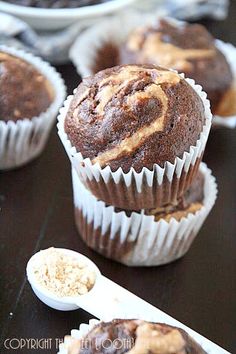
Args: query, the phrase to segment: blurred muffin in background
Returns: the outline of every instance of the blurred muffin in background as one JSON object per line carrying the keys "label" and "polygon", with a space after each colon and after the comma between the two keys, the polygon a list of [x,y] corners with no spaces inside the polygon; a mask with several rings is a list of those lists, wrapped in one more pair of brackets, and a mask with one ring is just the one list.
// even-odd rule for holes
{"label": "blurred muffin in background", "polygon": [[221,101],[227,92],[232,97],[231,87],[233,80],[231,69],[223,53],[216,47],[214,38],[202,25],[177,22],[171,19],[160,19],[155,25],[151,26],[140,27],[132,31],[123,45],[120,50],[120,59],[121,63],[154,64],[175,69],[179,72],[183,72],[188,77],[193,79],[202,86],[204,91],[206,92],[211,103],[212,113],[217,114],[219,109],[223,114]]}
{"label": "blurred muffin in background", "polygon": [[41,153],[45,145],[59,109],[64,99],[66,90],[64,83],[60,76],[53,67],[39,58],[20,50],[4,46],[0,46],[0,170],[15,168],[20,166],[30,161]]}
{"label": "blurred muffin in background", "polygon": [[22,59],[4,52],[0,52],[0,120],[7,121],[11,120],[15,122],[20,119],[31,119],[34,117],[47,110],[54,98],[54,90],[49,80],[40,73],[33,65]]}

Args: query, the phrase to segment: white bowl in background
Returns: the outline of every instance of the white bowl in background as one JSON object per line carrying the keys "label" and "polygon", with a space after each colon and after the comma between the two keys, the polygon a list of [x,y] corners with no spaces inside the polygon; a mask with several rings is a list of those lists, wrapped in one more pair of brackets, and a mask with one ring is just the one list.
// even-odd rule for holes
{"label": "white bowl in background", "polygon": [[51,9],[29,7],[20,5],[12,4],[2,1],[0,1],[0,11],[7,13],[14,16],[18,17],[29,24],[33,28],[40,30],[56,30],[64,28],[80,20],[80,23],[91,24],[93,20],[104,15],[113,13],[137,1],[138,0],[111,0],[104,3],[93,5],[75,8]]}

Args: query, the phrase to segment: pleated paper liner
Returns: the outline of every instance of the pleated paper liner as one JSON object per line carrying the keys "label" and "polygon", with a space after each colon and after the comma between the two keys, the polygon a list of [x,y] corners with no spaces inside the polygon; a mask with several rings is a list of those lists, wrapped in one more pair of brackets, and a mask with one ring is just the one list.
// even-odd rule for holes
{"label": "pleated paper liner", "polygon": [[37,57],[18,49],[8,47],[0,45],[0,50],[20,58],[32,64],[50,83],[54,92],[54,98],[51,104],[45,112],[43,112],[38,116],[31,119],[22,119],[15,122],[10,120],[6,122],[0,119],[0,170],[12,169],[23,165],[35,158],[41,153],[44,148],[53,124],[54,123],[58,112],[65,98],[66,90],[64,83],[59,73],[51,66],[46,62]]}
{"label": "pleated paper liner", "polygon": [[127,174],[120,168],[113,173],[108,165],[102,169],[98,163],[93,164],[89,158],[84,159],[81,153],[72,146],[64,129],[65,118],[71,101],[74,96],[68,96],[58,118],[58,133],[74,168],[85,185],[98,199],[102,200],[108,204],[124,209],[135,210],[155,208],[170,203],[176,203],[177,199],[187,190],[196,174],[204,152],[211,125],[212,117],[206,95],[202,90],[201,86],[195,85],[194,81],[190,79],[185,79],[201,98],[205,109],[205,124],[198,140],[195,146],[191,146],[188,151],[184,152],[182,157],[176,157],[174,163],[166,162],[163,167],[154,163],[152,171],[144,167],[138,174],[132,167]]}
{"label": "pleated paper liner", "polygon": [[205,164],[201,162],[200,171],[204,177],[204,197],[201,208],[196,213],[190,213],[179,221],[172,217],[169,222],[163,219],[155,221],[154,216],[147,215],[142,211],[138,213],[132,211],[129,215],[124,211],[117,212],[113,206],[108,206],[103,202],[96,199],[84,186],[78,177],[76,171],[72,168],[72,175],[74,196],[75,216],[75,221],[81,237],[88,246],[104,256],[130,266],[152,266],[159,265],[171,262],[183,256],[188,250],[216,200],[217,190],[215,179]]}
{"label": "pleated paper liner", "polygon": [[[106,19],[86,30],[81,34],[75,42],[70,51],[70,57],[76,68],[78,73],[83,77],[93,75],[94,73],[107,67],[111,67],[119,64],[119,58],[118,49],[122,43],[124,43],[129,33],[135,28],[148,24],[155,24],[158,20],[158,13],[154,14],[142,14],[132,11],[128,11],[126,15],[122,16],[116,16]],[[219,50],[222,51],[230,65],[234,77],[234,81],[232,86],[222,99],[220,106],[219,113],[215,115],[213,120],[214,126],[222,126],[232,128],[236,128],[236,49],[232,44],[224,42],[220,40],[216,40],[216,45]],[[174,23],[181,26],[184,22],[168,18]]]}

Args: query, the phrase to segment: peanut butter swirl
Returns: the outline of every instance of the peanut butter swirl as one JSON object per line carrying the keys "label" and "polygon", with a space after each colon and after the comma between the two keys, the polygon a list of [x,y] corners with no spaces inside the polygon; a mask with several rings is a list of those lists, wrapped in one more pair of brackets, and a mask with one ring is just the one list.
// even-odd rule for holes
{"label": "peanut butter swirl", "polygon": [[[164,71],[160,72],[160,76],[156,76],[153,83],[145,87],[143,91],[134,92],[134,93],[127,96],[127,105],[130,106],[138,104],[144,100],[155,98],[159,99],[162,105],[162,113],[149,125],[144,126],[136,131],[133,135],[122,140],[119,145],[101,154],[91,161],[94,163],[98,162],[101,166],[105,166],[109,161],[114,159],[125,153],[131,153],[141,145],[148,137],[156,132],[161,131],[164,129],[165,118],[168,106],[168,98],[160,85],[164,83],[173,84],[177,84],[180,80],[179,75],[173,72]],[[139,67],[126,66],[119,73],[103,80],[100,85],[101,90],[97,96],[100,102],[95,110],[100,114],[104,114],[104,110],[106,106],[111,99],[115,95],[131,81],[134,80],[140,80],[138,75],[143,69]]]}
{"label": "peanut butter swirl", "polygon": [[96,326],[83,338],[81,340],[71,339],[71,343],[69,347],[69,354],[92,354],[96,353],[125,354],[125,353],[132,354],[205,354],[204,350],[184,331],[182,329],[159,323],[153,323],[140,320],[121,320],[117,319],[110,322],[102,322]]}
{"label": "peanut butter swirl", "polygon": [[128,49],[132,51],[140,51],[139,57],[141,62],[145,63],[152,62],[153,64],[162,65],[166,67],[174,68],[179,71],[183,72],[187,70],[191,70],[192,65],[191,60],[206,58],[212,58],[216,53],[215,48],[213,47],[205,49],[183,49],[170,43],[163,42],[161,33],[151,33],[142,43],[143,30],[138,29],[131,34],[127,43]]}
{"label": "peanut butter swirl", "polygon": [[147,354],[151,353],[156,354],[186,354],[185,347],[186,344],[184,339],[178,329],[171,328],[168,332],[163,332],[157,325],[143,322],[137,327],[136,334],[136,339],[134,347],[127,353],[132,354]]}
{"label": "peanut butter swirl", "polygon": [[[98,163],[102,167],[109,165],[114,170],[121,166],[125,172],[132,166],[137,170],[142,169],[141,165],[148,167],[156,163],[173,160],[176,152],[178,142],[186,147],[181,147],[180,154],[189,149],[189,143],[194,142],[199,135],[204,119],[203,107],[200,98],[190,86],[175,72],[151,65],[146,66],[136,65],[125,65],[101,71],[93,77],[85,79],[79,87],[69,109],[65,122],[65,129],[71,142],[84,157],[89,157],[93,164]],[[171,135],[179,125],[180,136],[173,139],[173,144],[167,147],[172,156],[168,157],[169,151],[164,152],[164,147],[167,143],[167,134]],[[185,127],[187,135],[183,132],[185,120],[189,121]],[[195,127],[190,128],[193,119]],[[136,160],[135,164],[130,160]],[[148,163],[144,162],[147,158]]]}
{"label": "peanut butter swirl", "polygon": [[202,26],[198,24],[177,23],[169,19],[160,19],[154,24],[136,28],[129,35],[120,49],[120,63],[125,64],[125,63],[144,64],[150,63],[175,69],[179,72],[183,72],[186,76],[194,79],[197,83],[201,85],[208,95],[211,102],[211,106],[214,114],[216,112],[220,102],[224,100],[224,93],[229,90],[233,80],[233,76],[229,65],[222,52],[218,49],[215,41],[211,34]]}

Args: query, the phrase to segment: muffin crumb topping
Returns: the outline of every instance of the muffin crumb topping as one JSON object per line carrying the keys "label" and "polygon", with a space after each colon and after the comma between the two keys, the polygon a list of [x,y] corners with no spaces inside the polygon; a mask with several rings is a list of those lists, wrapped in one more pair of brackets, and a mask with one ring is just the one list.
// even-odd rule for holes
{"label": "muffin crumb topping", "polygon": [[167,354],[177,353],[184,354],[185,352],[185,346],[186,344],[184,339],[180,332],[177,328],[169,328],[164,332],[161,327],[155,324],[143,322],[137,327],[136,334],[136,339],[134,347],[127,353],[132,354],[146,354],[144,353]]}
{"label": "muffin crumb topping", "polygon": [[41,257],[39,262],[37,259],[37,264],[34,265],[34,274],[36,279],[38,283],[49,291],[60,297],[73,296],[82,295],[86,293],[94,286],[95,280],[95,274],[93,270],[91,270],[87,264],[76,259],[63,253],[63,252],[52,247],[48,249],[41,251]]}

